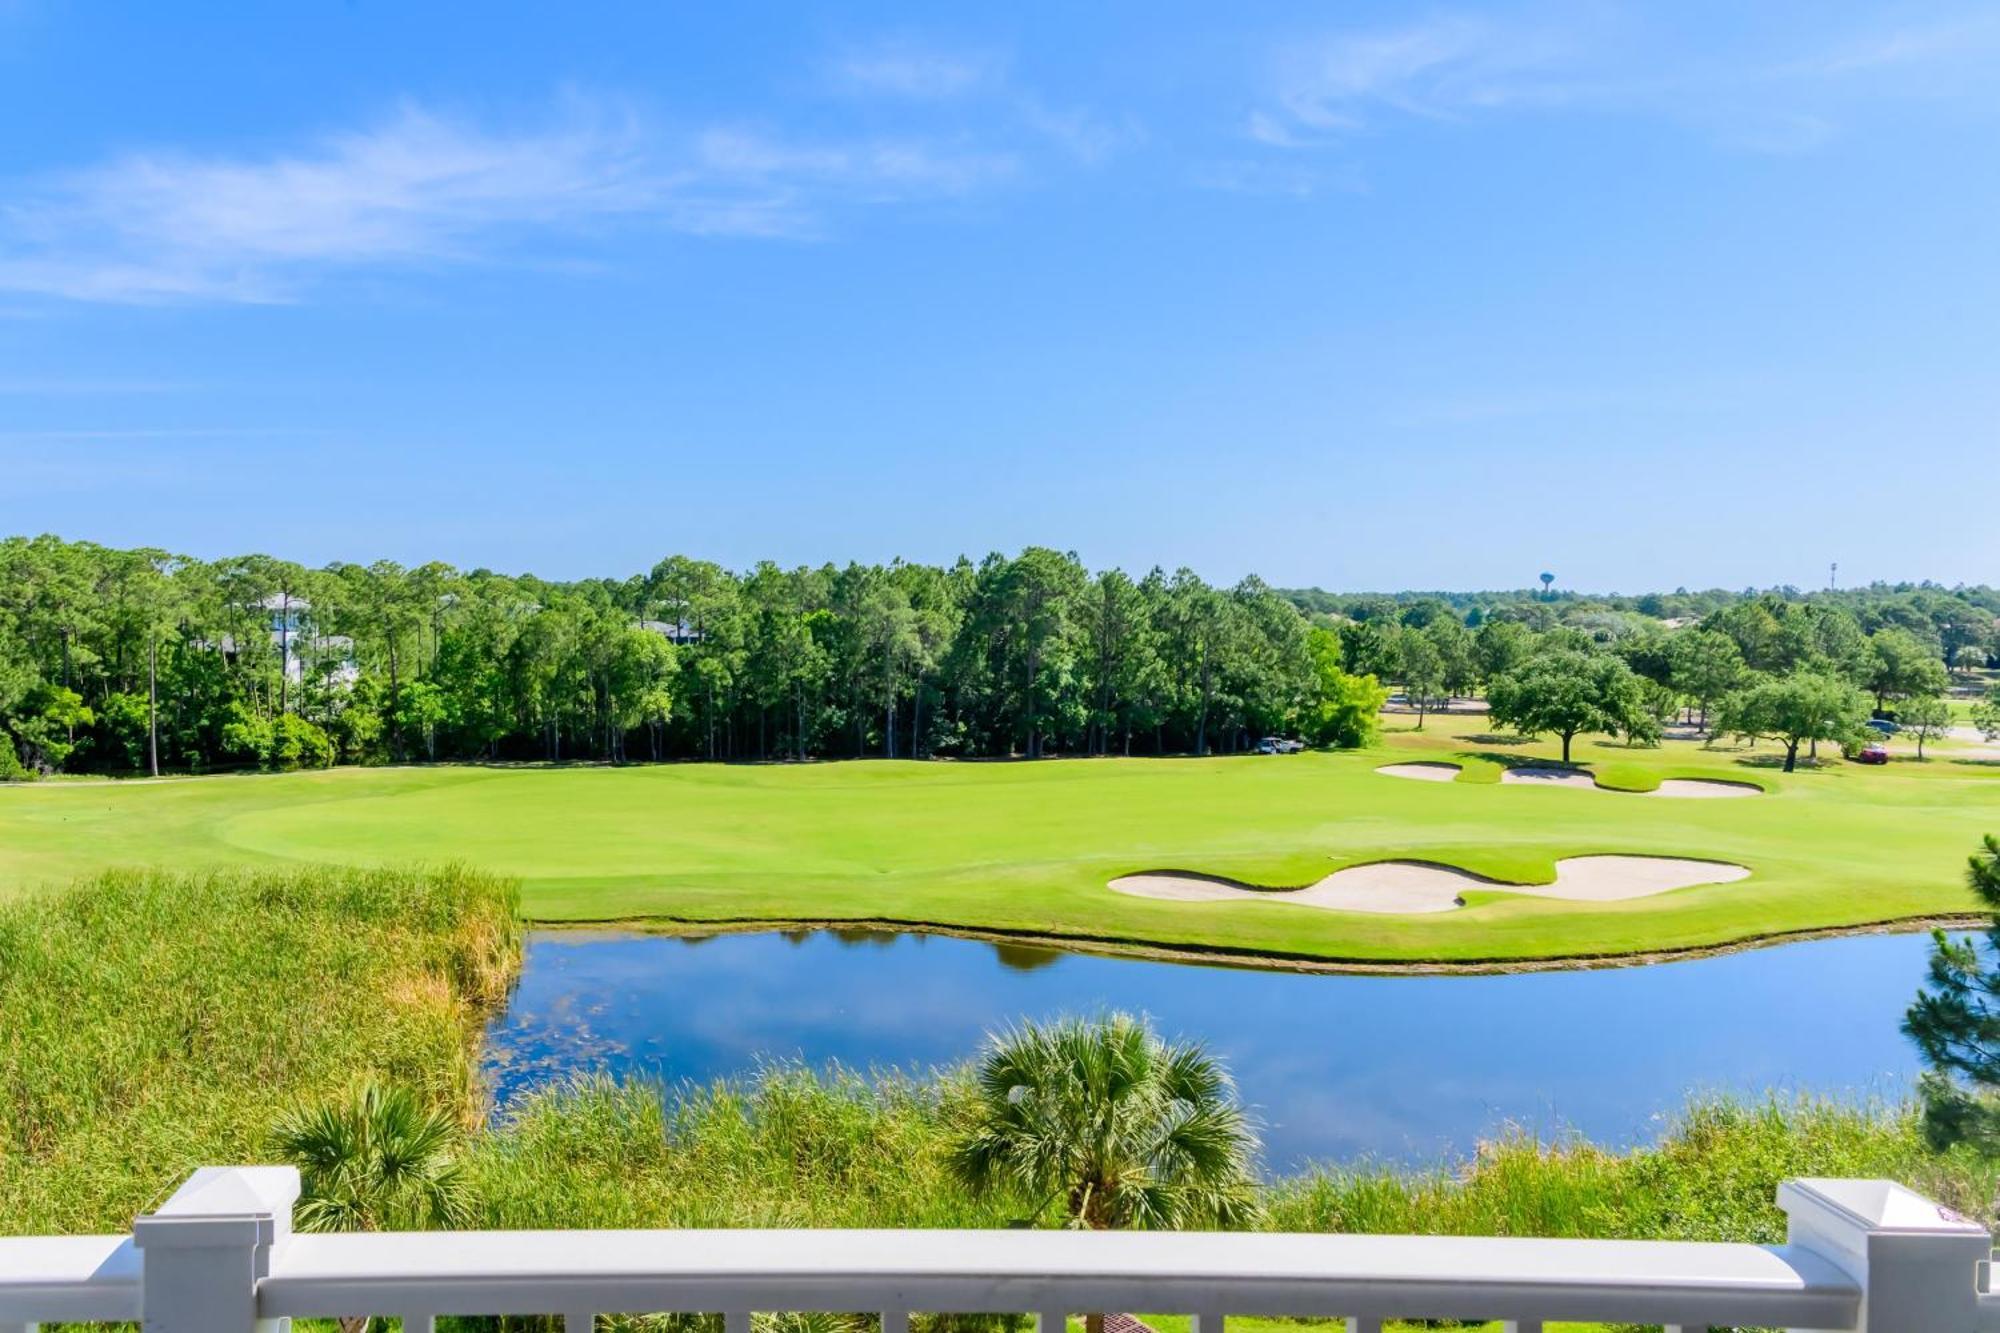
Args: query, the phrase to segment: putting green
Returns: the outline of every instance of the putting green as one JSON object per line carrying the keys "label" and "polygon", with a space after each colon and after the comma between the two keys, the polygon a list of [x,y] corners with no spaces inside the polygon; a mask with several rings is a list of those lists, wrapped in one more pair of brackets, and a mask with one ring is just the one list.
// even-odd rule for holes
{"label": "putting green", "polygon": [[[2000,829],[2000,767],[1963,760],[1781,774],[1687,742],[1648,751],[1580,741],[1577,753],[1606,785],[1645,791],[1672,777],[1757,781],[1768,794],[1752,800],[1627,800],[1592,791],[1498,785],[1500,763],[1550,755],[1550,748],[1476,734],[1484,719],[1444,716],[1362,754],[976,764],[859,762],[790,767],[688,765],[622,768],[416,768],[118,783],[51,783],[0,790],[0,894],[110,868],[319,861],[361,864],[457,860],[521,877],[527,913],[546,922],[658,918],[676,921],[878,920],[1154,946],[1363,962],[1492,962],[1666,952],[1784,934],[1967,912],[1976,906],[1962,884],[1964,859],[1982,833]],[[1615,902],[1581,902],[1473,891],[1460,911],[1413,916],[1301,910],[1278,901],[1154,901],[1111,892],[1110,879],[1139,871],[1185,869],[1267,886],[1308,884],[1347,864],[1393,858],[1437,862],[1513,883],[1549,883],[1558,859],[1596,854],[1687,856],[1747,865],[1750,879]],[[1457,781],[1397,782],[1374,771],[1386,762],[1458,762]]]}

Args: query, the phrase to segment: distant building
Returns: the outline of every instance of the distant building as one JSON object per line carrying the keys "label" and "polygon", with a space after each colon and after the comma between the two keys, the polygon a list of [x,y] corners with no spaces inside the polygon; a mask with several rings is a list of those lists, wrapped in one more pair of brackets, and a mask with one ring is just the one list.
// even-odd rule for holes
{"label": "distant building", "polygon": [[258,602],[257,607],[267,613],[271,641],[280,648],[286,677],[295,682],[302,680],[309,667],[321,675],[329,684],[351,685],[359,678],[359,670],[353,638],[342,635],[322,635],[313,632],[310,601],[302,597],[275,594]]}
{"label": "distant building", "polygon": [[669,622],[642,619],[638,623],[639,628],[660,635],[677,646],[698,642],[702,637],[701,633],[685,621]]}

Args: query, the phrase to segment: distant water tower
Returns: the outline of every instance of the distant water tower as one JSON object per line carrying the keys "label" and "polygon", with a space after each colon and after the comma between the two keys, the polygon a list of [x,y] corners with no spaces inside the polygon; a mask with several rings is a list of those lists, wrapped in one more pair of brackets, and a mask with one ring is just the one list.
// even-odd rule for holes
{"label": "distant water tower", "polygon": [[1544,589],[1545,600],[1552,597],[1552,585],[1555,577],[1552,572],[1543,571],[1539,577]]}

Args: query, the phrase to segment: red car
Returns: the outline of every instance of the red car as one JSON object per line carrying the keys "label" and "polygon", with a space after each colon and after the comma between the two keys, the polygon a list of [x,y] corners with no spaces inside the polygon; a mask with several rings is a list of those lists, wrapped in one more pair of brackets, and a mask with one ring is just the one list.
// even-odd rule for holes
{"label": "red car", "polygon": [[1858,752],[1854,757],[1854,762],[1865,764],[1881,765],[1889,763],[1889,753],[1882,745],[1869,745]]}

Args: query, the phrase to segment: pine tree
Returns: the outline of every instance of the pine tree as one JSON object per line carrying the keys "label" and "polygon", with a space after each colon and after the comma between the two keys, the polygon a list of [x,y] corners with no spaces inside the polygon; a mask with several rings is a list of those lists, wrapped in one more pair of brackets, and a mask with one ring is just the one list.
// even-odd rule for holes
{"label": "pine tree", "polygon": [[1970,934],[1954,940],[1941,930],[1935,932],[1927,988],[1922,990],[1904,1018],[1903,1031],[1914,1041],[1929,1069],[1920,1082],[1924,1132],[1933,1146],[1940,1149],[1966,1142],[1987,1153],[2000,1153],[2000,837],[1986,835],[1982,849],[1969,857],[1967,881],[1995,917],[1983,940]]}

